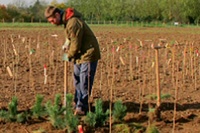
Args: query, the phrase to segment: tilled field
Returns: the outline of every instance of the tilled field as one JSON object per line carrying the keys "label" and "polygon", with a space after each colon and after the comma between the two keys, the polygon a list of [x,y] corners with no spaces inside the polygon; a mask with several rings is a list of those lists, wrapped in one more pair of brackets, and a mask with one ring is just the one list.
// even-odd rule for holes
{"label": "tilled field", "polygon": [[[170,97],[161,99],[161,120],[152,122],[158,128],[161,133],[169,133],[173,131],[173,122],[175,122],[175,127],[174,131],[177,133],[200,133],[200,99],[199,95],[200,89],[200,57],[199,53],[200,35],[199,28],[185,28],[181,27],[165,28],[159,28],[143,27],[139,28],[127,27],[109,27],[91,26],[98,39],[101,50],[101,59],[99,62],[92,93],[91,100],[93,104],[96,99],[101,98],[105,104],[105,108],[109,108],[108,104],[110,100],[111,91],[113,98],[113,103],[117,100],[122,100],[127,109],[127,114],[124,119],[124,123],[138,123],[145,127],[148,125],[148,113],[150,103],[154,107],[156,104],[156,100],[149,97],[154,97],[157,89],[156,80],[156,69],[155,46],[162,46],[159,50],[159,60],[160,82],[161,96],[167,95]],[[18,97],[18,111],[24,111],[29,110],[35,103],[36,94],[40,94],[44,96],[44,101],[53,100],[56,94],[63,94],[64,89],[64,68],[62,58],[63,53],[61,48],[65,39],[62,27],[51,27],[47,28],[41,27],[33,28],[4,28],[0,29],[0,44],[1,48],[0,55],[0,109],[6,109],[13,96]],[[51,126],[50,122],[46,120],[29,122],[24,124],[4,122],[0,120],[0,132],[11,133],[15,132],[23,133],[45,130],[39,132],[57,133],[65,131],[56,129]],[[72,74],[72,64],[69,62],[68,77],[69,83],[67,89],[69,93],[74,93]],[[109,132],[109,125],[96,129],[96,132]],[[45,84],[44,66],[48,66],[46,68],[47,79]],[[113,128],[113,132],[122,132],[117,131]]]}

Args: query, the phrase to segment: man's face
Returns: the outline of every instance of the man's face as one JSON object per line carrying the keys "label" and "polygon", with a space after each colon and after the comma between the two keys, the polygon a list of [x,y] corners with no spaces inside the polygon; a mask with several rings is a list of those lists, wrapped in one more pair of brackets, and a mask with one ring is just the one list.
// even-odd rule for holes
{"label": "man's face", "polygon": [[50,22],[51,24],[60,25],[60,18],[61,20],[60,15],[59,13],[55,13],[55,15],[51,17],[50,17],[47,19],[49,23]]}

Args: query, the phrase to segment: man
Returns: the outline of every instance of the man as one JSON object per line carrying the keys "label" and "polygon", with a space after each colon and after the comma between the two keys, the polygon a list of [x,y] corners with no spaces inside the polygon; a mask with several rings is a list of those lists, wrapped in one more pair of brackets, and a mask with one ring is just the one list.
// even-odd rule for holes
{"label": "man", "polygon": [[72,8],[67,8],[66,10],[62,10],[53,6],[48,6],[45,11],[45,16],[47,19],[51,24],[60,25],[64,25],[66,36],[66,41],[63,47],[64,47],[67,56],[67,60],[74,63],[74,79],[75,89],[74,100],[76,108],[75,110],[75,114],[85,114],[88,110],[88,98],[91,93],[93,83],[98,61],[100,58],[100,52],[99,45],[95,36],[91,29],[88,26],[81,18],[81,14],[79,12]]}

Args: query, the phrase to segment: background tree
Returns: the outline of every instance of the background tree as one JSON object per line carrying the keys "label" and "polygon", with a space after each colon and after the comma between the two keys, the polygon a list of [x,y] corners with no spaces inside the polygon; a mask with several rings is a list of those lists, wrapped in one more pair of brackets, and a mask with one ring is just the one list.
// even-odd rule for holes
{"label": "background tree", "polygon": [[7,21],[13,21],[11,20],[20,21],[24,20],[26,22],[30,22],[31,20],[36,22],[41,21],[46,21],[44,17],[44,11],[48,4],[56,6],[62,9],[66,9],[68,7],[72,7],[76,9],[83,14],[83,20],[90,20],[105,21],[103,20],[110,21],[108,20],[115,21],[134,21],[147,22],[158,21],[162,22],[169,23],[177,21],[183,23],[187,23],[198,24],[200,19],[200,1],[198,0],[139,0],[63,0],[62,4],[56,0],[52,0],[51,3],[47,3],[46,0],[32,0],[32,3],[28,3],[24,0],[13,0],[12,4],[8,4],[6,8],[1,6],[0,11],[0,19],[4,18]]}
{"label": "background tree", "polygon": [[3,22],[9,20],[9,14],[8,13],[5,5],[0,5],[0,21]]}
{"label": "background tree", "polygon": [[198,24],[200,19],[200,8],[199,4],[200,6],[200,1],[198,0],[185,0],[184,5],[184,10],[186,11],[185,13],[185,17],[188,19],[189,23],[193,23]]}
{"label": "background tree", "polygon": [[39,0],[37,0],[34,4],[34,5],[30,7],[32,22],[33,20],[38,22],[42,20],[43,18],[44,20],[44,12],[45,6],[42,5]]}
{"label": "background tree", "polygon": [[13,22],[11,21],[15,22],[19,20],[18,19],[20,18],[20,12],[19,8],[15,6],[10,4],[10,5],[7,6],[7,12],[9,15],[9,21]]}

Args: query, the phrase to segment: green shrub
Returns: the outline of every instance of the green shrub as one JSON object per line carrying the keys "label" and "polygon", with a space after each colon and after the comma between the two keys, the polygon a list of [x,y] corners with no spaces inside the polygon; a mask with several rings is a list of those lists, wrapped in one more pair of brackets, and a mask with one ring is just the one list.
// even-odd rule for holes
{"label": "green shrub", "polygon": [[96,123],[96,120],[95,113],[91,112],[88,112],[84,120],[84,121],[87,125],[91,127],[95,127]]}
{"label": "green shrub", "polygon": [[73,113],[73,105],[72,107],[73,95],[71,94],[67,94],[66,97],[66,105],[65,120],[66,124],[68,133],[70,133],[76,131],[79,121],[77,117],[77,115],[76,117]]}
{"label": "green shrub", "polygon": [[46,112],[47,110],[48,116],[50,118],[48,118],[53,126],[56,128],[61,129],[65,127],[66,125],[66,123],[65,123],[63,118],[62,115],[65,109],[60,106],[61,100],[61,95],[57,94],[55,97],[54,105],[53,103],[52,105],[51,101],[48,101],[45,106],[46,108]]}
{"label": "green shrub", "polygon": [[39,118],[43,117],[46,113],[45,108],[42,104],[42,102],[44,98],[42,95],[37,95],[36,97],[36,101],[32,109],[31,110],[33,117],[38,118]]}
{"label": "green shrub", "polygon": [[8,121],[8,116],[9,118],[8,113],[6,110],[0,110],[0,117],[1,119],[0,120],[4,121]]}
{"label": "green shrub", "polygon": [[114,105],[113,116],[115,122],[119,122],[117,121],[121,122],[126,115],[126,109],[127,111],[126,105],[125,107],[122,103],[122,101],[116,101]]}
{"label": "green shrub", "polygon": [[154,126],[153,125],[149,125],[146,130],[146,133],[159,133],[158,129]]}
{"label": "green shrub", "polygon": [[17,97],[14,96],[11,101],[8,105],[8,111],[4,110],[1,110],[0,113],[0,118],[5,121],[8,122],[18,122],[23,123],[28,120],[28,114],[26,112],[18,113],[17,108],[18,102]]}
{"label": "green shrub", "polygon": [[8,106],[8,117],[10,118],[7,118],[11,121],[16,121],[17,113],[17,108],[18,102],[17,97],[13,97],[11,101]]}
{"label": "green shrub", "polygon": [[16,119],[17,122],[22,123],[26,122],[27,120],[27,116],[29,115],[25,112],[24,112],[17,114]]}
{"label": "green shrub", "polygon": [[86,118],[84,120],[86,124],[92,126],[92,127],[97,126],[101,126],[105,124],[105,123],[108,118],[109,114],[109,110],[108,109],[105,113],[103,110],[103,103],[101,99],[97,99],[95,102],[95,111],[94,113],[90,112],[92,113],[87,113]]}
{"label": "green shrub", "polygon": [[[150,94],[152,95],[147,95],[146,98],[154,100],[157,100],[157,95],[155,94]],[[171,95],[169,94],[162,94],[161,97],[161,99],[167,99],[171,97]]]}

